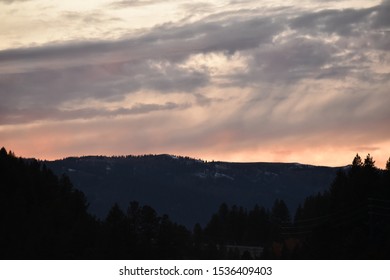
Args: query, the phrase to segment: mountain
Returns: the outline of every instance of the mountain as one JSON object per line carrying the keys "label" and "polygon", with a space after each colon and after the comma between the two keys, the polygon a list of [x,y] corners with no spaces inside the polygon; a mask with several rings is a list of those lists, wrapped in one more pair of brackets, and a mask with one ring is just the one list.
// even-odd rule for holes
{"label": "mountain", "polygon": [[204,225],[218,208],[221,203],[234,204],[250,208],[257,204],[270,208],[276,199],[283,199],[291,211],[295,211],[296,207],[308,196],[328,189],[336,174],[338,168],[307,165],[295,163],[250,163],[208,162],[187,157],[181,157],[163,154],[163,155],[128,156],[116,157],[94,156],[72,157],[54,161],[48,161],[44,163],[58,175],[64,174],[68,175],[76,188],[84,192],[90,205],[88,211],[100,218],[105,218],[111,206],[116,202],[125,210],[131,201],[138,201],[143,204],[151,205],[160,213],[169,215],[173,221],[183,224],[191,228],[198,222]]}

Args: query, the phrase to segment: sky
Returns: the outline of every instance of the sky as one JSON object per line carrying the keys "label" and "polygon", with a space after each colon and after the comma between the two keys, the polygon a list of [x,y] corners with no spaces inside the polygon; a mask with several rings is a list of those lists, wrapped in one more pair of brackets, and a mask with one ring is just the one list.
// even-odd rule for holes
{"label": "sky", "polygon": [[379,167],[383,168],[390,154],[390,1],[360,0],[289,0],[224,0],[206,1],[172,0],[95,0],[91,1],[23,0],[0,0],[0,144],[20,156],[51,160],[72,156],[95,155],[114,155],[171,154],[211,160],[246,162],[297,162],[317,165],[338,166],[350,164],[357,152],[364,158],[370,152]]}

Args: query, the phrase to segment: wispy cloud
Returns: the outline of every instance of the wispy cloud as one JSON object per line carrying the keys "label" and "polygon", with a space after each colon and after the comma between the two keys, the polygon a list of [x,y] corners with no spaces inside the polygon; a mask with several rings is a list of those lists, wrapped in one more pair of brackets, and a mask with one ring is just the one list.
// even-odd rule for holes
{"label": "wispy cloud", "polygon": [[[121,1],[115,1],[112,3],[110,3],[110,6],[116,8],[138,7],[147,6],[161,3],[161,1],[155,0],[154,0],[125,0]],[[167,1],[163,1],[166,2],[170,2],[168,1],[170,0]],[[174,1],[176,0],[171,0],[169,1]]]}
{"label": "wispy cloud", "polygon": [[[314,1],[309,6],[295,7],[279,5],[260,7],[249,1],[237,1],[208,5],[212,10],[185,1],[169,2],[178,5],[181,17],[150,27],[127,33],[115,38],[78,39],[0,50],[0,129],[5,136],[0,136],[0,140],[12,142],[24,126],[37,125],[41,131],[57,139],[44,124],[66,122],[68,131],[73,129],[81,136],[85,130],[87,135],[102,136],[93,130],[98,126],[113,134],[118,130],[118,139],[104,138],[105,145],[96,143],[95,147],[115,147],[117,153],[129,149],[147,152],[154,151],[184,153],[201,157],[205,154],[215,157],[222,155],[229,159],[249,158],[251,154],[273,159],[299,157],[299,151],[310,150],[306,155],[319,152],[318,161],[331,159],[321,151],[331,151],[335,147],[341,147],[345,154],[355,147],[376,147],[373,151],[379,155],[388,148],[390,114],[388,92],[390,85],[390,31],[390,1],[368,7],[354,6],[352,1],[349,8],[323,8]],[[158,1],[116,1],[109,5],[111,10],[103,12],[88,12],[62,11],[60,20],[82,24],[100,24],[104,22],[122,22],[120,7],[136,6],[140,9],[152,5],[159,5]],[[68,151],[67,145],[78,146],[80,152],[86,141],[73,138],[58,150]],[[138,130],[136,134],[119,133],[127,126]],[[190,5],[197,10],[197,17],[187,17]],[[151,141],[152,148],[145,144],[145,136],[160,140]]]}
{"label": "wispy cloud", "polygon": [[10,4],[14,3],[23,2],[32,1],[30,0],[0,0],[0,3]]}

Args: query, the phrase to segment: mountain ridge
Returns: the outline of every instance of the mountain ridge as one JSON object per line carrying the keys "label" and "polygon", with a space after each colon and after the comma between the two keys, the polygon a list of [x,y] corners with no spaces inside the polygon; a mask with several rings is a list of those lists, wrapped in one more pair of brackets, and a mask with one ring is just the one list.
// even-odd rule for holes
{"label": "mountain ridge", "polygon": [[135,200],[141,203],[151,205],[160,213],[169,215],[174,221],[191,227],[196,223],[204,224],[222,203],[234,204],[249,208],[257,204],[265,207],[270,208],[276,199],[283,199],[291,211],[295,211],[299,203],[303,202],[305,197],[328,189],[338,170],[346,167],[335,167],[317,166],[297,163],[245,162],[206,161],[188,157],[165,154],[158,155],[126,156],[93,156],[69,157],[59,160],[43,162],[58,175],[64,174],[68,175],[76,188],[84,192],[90,204],[89,211],[100,218],[104,218],[113,204],[117,203],[125,210],[129,203]]}

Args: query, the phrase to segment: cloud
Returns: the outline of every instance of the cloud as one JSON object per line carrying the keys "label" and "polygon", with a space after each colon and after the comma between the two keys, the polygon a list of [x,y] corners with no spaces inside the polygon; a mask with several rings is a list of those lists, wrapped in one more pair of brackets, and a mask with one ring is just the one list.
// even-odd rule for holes
{"label": "cloud", "polygon": [[30,1],[32,0],[0,0],[0,3],[11,4],[21,2],[25,2]]}
{"label": "cloud", "polygon": [[[231,53],[242,50],[254,48],[261,44],[269,43],[274,35],[281,31],[282,27],[279,23],[273,22],[272,18],[253,17],[248,19],[231,18],[218,21],[198,21],[194,23],[180,25],[176,24],[166,24],[156,27],[144,34],[126,39],[111,41],[68,42],[36,47],[13,49],[0,51],[0,60],[9,63],[15,63],[19,61],[41,63],[42,60],[46,61],[50,59],[54,62],[65,62],[65,67],[68,63],[81,64],[97,64],[108,61],[114,62],[126,60],[158,59],[175,60],[182,60],[193,54],[215,52],[221,51]],[[0,71],[5,71],[4,66]]]}
{"label": "cloud", "polygon": [[[388,28],[389,2],[367,8],[329,9],[306,7],[241,8],[245,1],[234,1],[237,5],[216,11],[205,11],[202,5],[194,4],[199,15],[190,19],[172,21],[115,39],[87,40],[82,39],[0,51],[0,128],[4,134],[0,140],[23,135],[22,127],[32,125],[59,142],[58,137],[49,129],[61,122],[66,123],[66,131],[54,130],[61,135],[75,134],[60,149],[67,152],[72,144],[78,151],[93,152],[89,147],[114,147],[122,151],[159,152],[171,152],[201,156],[204,154],[233,157],[261,155],[272,157],[282,156],[287,159],[297,156],[299,150],[305,149],[308,156],[338,146],[346,150],[355,147],[376,147],[375,153],[382,152],[390,133],[387,127],[390,120],[388,91],[390,74],[388,49],[390,45]],[[69,12],[61,14],[65,18],[83,23],[112,19],[107,15]],[[116,1],[115,5],[152,5],[156,1]],[[102,145],[92,139],[106,139]],[[189,6],[180,4],[185,14]]]}
{"label": "cloud", "polygon": [[336,49],[331,45],[317,39],[299,38],[294,37],[283,42],[265,47],[249,53],[248,56],[248,67],[246,73],[235,73],[228,79],[240,86],[251,86],[266,83],[288,84],[297,82],[303,79],[314,79],[323,74],[322,66],[332,62],[332,56]]}
{"label": "cloud", "polygon": [[[70,42],[36,47],[15,49],[0,51],[0,59],[3,63],[0,67],[0,94],[4,106],[16,109],[25,107],[38,108],[40,104],[57,107],[69,101],[81,101],[91,98],[107,102],[121,100],[130,93],[142,90],[153,90],[161,93],[182,92],[198,94],[197,90],[210,84],[210,74],[207,68],[195,69],[181,65],[194,54],[201,53],[224,52],[229,55],[237,51],[254,48],[261,44],[269,43],[274,35],[281,27],[269,19],[259,18],[251,18],[243,20],[208,22],[201,21],[191,24],[179,25],[169,24],[156,27],[149,32],[132,38],[114,41]],[[206,98],[199,102],[206,104]]]}
{"label": "cloud", "polygon": [[390,1],[386,0],[388,1],[383,1],[382,5],[379,6],[376,16],[373,21],[373,27],[376,28],[389,28],[390,26]]}
{"label": "cloud", "polygon": [[101,109],[93,108],[63,110],[45,107],[30,109],[11,110],[5,107],[0,108],[3,114],[0,114],[0,125],[20,124],[39,121],[63,121],[84,119],[85,120],[97,118],[112,118],[133,115],[146,114],[158,111],[181,110],[191,107],[190,103],[177,104],[172,102],[167,102],[163,104],[146,104],[138,103],[130,108],[119,108],[110,110],[102,108]]}
{"label": "cloud", "polygon": [[146,61],[141,63],[116,63],[101,65],[66,68],[67,69],[45,70],[23,73],[17,73],[2,75],[0,77],[0,94],[3,106],[7,106],[14,109],[27,107],[34,108],[39,107],[43,104],[56,107],[70,101],[77,101],[81,102],[88,99],[94,99],[109,102],[121,100],[127,95],[142,89],[159,91],[160,93],[179,92],[192,92],[208,83],[208,78],[207,74],[190,69],[186,69],[169,63],[157,64]]}
{"label": "cloud", "polygon": [[[281,16],[252,16],[248,18],[242,18],[239,12],[233,12],[221,18],[216,17],[185,24],[166,24],[152,28],[149,32],[136,36],[119,40],[60,43],[37,47],[15,49],[0,51],[0,59],[2,63],[0,70],[10,82],[3,86],[12,87],[12,80],[19,79],[27,82],[31,80],[38,81],[46,75],[53,81],[64,79],[64,83],[74,80],[68,94],[72,96],[77,90],[81,97],[99,96],[104,95],[101,91],[106,91],[108,95],[116,96],[145,88],[166,92],[171,91],[192,91],[209,83],[207,69],[198,70],[184,69],[178,65],[196,54],[223,53],[227,56],[239,52],[248,59],[247,72],[237,73],[230,78],[236,81],[236,85],[246,85],[261,82],[271,82],[289,83],[309,78],[320,79],[341,78],[356,70],[355,65],[350,65],[356,57],[352,58],[344,52],[349,48],[363,57],[362,49],[368,47],[362,45],[359,50],[358,43],[369,37],[376,48],[385,50],[389,44],[389,36],[385,33],[369,32],[369,22],[376,22],[382,10],[379,6],[367,9],[327,10],[316,12],[304,12],[290,20],[283,20]],[[99,77],[94,81],[89,81],[94,93],[80,93],[80,88],[75,88],[79,82],[77,77],[89,77],[95,75]],[[356,37],[363,33],[363,38],[343,40],[343,44],[350,46],[339,46],[338,42],[324,41],[322,34],[324,32],[330,35],[334,33],[345,38],[352,35]],[[99,82],[105,79],[110,80],[111,91]],[[112,75],[103,69],[117,67],[117,73]],[[293,34],[283,35],[289,26],[297,31]],[[152,65],[163,65],[164,70],[159,70]],[[34,72],[31,78],[22,74]],[[357,32],[363,25],[365,32]],[[313,38],[305,37],[308,32]],[[78,17],[78,13],[69,15]],[[137,75],[137,79],[131,78]],[[95,87],[96,81],[99,87]]]}
{"label": "cloud", "polygon": [[390,26],[390,6],[389,1],[384,1],[382,4],[368,8],[356,9],[344,9],[340,10],[332,9],[323,10],[316,12],[307,12],[293,18],[290,24],[291,28],[313,35],[324,33],[329,34],[335,34],[341,36],[351,36],[358,37],[366,35],[363,33],[373,31],[378,32],[389,31],[385,30]]}
{"label": "cloud", "polygon": [[217,8],[213,3],[205,2],[188,2],[190,3],[185,3],[181,4],[181,8],[187,13],[190,15],[188,16],[192,16],[195,14],[199,13],[200,15],[209,13],[213,11]]}
{"label": "cloud", "polygon": [[81,24],[94,25],[94,26],[102,24],[106,24],[112,22],[118,22],[123,21],[121,18],[117,17],[109,16],[104,13],[104,11],[95,11],[97,10],[89,12],[88,13],[84,12],[66,11],[62,12],[60,17],[64,20],[70,22],[68,21],[74,22],[72,23],[78,22]]}
{"label": "cloud", "polygon": [[116,8],[122,8],[135,7],[139,7],[152,5],[156,4],[161,3],[161,1],[151,0],[125,0],[121,1],[116,1],[112,3],[110,3],[110,6]]}
{"label": "cloud", "polygon": [[363,25],[367,24],[367,20],[369,16],[375,12],[376,8],[367,8],[369,9],[364,9],[326,10],[321,11],[313,13],[312,12],[304,14],[293,19],[291,23],[291,27],[297,29],[302,29],[310,33],[323,32],[331,34],[335,33],[342,36],[353,35],[359,34],[359,29]]}

